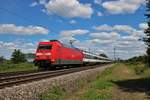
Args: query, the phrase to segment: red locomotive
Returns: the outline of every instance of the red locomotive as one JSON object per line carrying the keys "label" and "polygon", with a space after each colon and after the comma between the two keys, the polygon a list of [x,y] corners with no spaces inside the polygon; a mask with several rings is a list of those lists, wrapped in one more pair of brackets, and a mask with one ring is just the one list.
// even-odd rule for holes
{"label": "red locomotive", "polygon": [[35,65],[40,66],[38,67],[44,69],[51,68],[57,66],[68,66],[73,65],[71,66],[76,65],[82,65],[86,63],[97,62],[95,63],[100,62],[109,62],[111,61],[107,58],[102,57],[86,52],[76,48],[72,48],[67,46],[63,44],[57,40],[51,40],[48,42],[40,42],[37,49],[36,54],[35,61],[34,59]]}
{"label": "red locomotive", "polygon": [[40,42],[36,52],[35,65],[37,65],[41,68],[45,68],[49,66],[54,66],[58,65],[56,66],[71,65],[81,65],[83,62],[83,57],[84,55],[81,50],[73,48],[68,47],[65,45],[56,40],[52,40],[48,42]]}

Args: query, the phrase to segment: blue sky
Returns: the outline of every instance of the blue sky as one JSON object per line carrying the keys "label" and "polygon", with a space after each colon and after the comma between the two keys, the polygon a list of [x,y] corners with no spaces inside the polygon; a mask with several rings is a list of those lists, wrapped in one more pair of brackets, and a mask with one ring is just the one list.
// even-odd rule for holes
{"label": "blue sky", "polygon": [[3,56],[9,59],[11,54],[14,49],[20,49],[26,53],[31,52],[35,52],[36,46],[39,41],[46,41],[52,39],[57,39],[67,44],[71,40],[75,40],[74,45],[82,49],[89,50],[96,53],[105,53],[111,58],[113,58],[113,49],[115,46],[117,55],[116,56],[120,58],[125,59],[135,56],[142,55],[145,53],[145,46],[143,42],[138,40],[144,36],[144,29],[147,28],[146,19],[144,15],[145,13],[145,4],[144,0],[83,0],[4,0],[0,2],[0,56]]}

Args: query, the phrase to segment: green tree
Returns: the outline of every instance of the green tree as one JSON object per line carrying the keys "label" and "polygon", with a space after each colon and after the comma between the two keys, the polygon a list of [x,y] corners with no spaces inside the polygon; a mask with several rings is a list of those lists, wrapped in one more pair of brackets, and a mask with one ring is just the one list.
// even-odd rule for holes
{"label": "green tree", "polygon": [[134,57],[133,57],[127,60],[127,62],[137,63],[138,62],[146,63],[146,55],[142,55],[144,56],[140,56],[136,57],[138,56]]}
{"label": "green tree", "polygon": [[148,27],[145,31],[146,37],[145,36],[144,41],[147,46],[147,62],[149,67],[150,65],[150,0],[146,0],[147,2],[146,6],[147,8],[147,14],[144,15],[147,17],[148,21]]}
{"label": "green tree", "polygon": [[33,53],[28,53],[24,55],[27,56],[25,57],[30,59],[31,58],[35,58],[35,54]]}
{"label": "green tree", "polygon": [[3,56],[0,56],[0,63],[3,63],[5,59]]}
{"label": "green tree", "polygon": [[25,55],[25,56],[28,62],[33,62],[34,58],[35,58],[35,54],[33,53],[28,53],[26,54]]}
{"label": "green tree", "polygon": [[16,48],[12,54],[11,59],[11,61],[15,64],[23,62],[26,62],[27,61],[24,54],[19,50],[16,50]]}
{"label": "green tree", "polygon": [[102,53],[103,54],[99,54],[99,56],[105,57],[108,58],[108,56],[106,54]]}

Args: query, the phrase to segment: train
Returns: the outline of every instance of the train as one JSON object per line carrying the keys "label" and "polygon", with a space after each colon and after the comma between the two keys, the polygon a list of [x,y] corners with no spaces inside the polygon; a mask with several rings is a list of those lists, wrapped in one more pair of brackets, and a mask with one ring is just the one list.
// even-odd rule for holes
{"label": "train", "polygon": [[49,69],[58,67],[69,66],[84,66],[88,64],[92,64],[105,63],[110,63],[111,61],[110,59],[105,57],[99,56],[95,54],[82,50],[77,48],[68,46],[64,44],[57,40],[51,40],[47,42],[39,42],[36,52],[34,61],[35,65],[39,67],[39,69]]}

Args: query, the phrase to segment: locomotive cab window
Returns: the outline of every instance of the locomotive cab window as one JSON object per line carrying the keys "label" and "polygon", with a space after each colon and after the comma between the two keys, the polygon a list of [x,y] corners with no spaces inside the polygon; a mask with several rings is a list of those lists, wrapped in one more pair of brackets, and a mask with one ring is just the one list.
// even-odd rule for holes
{"label": "locomotive cab window", "polygon": [[48,50],[52,49],[52,45],[39,45],[38,48],[38,50]]}

